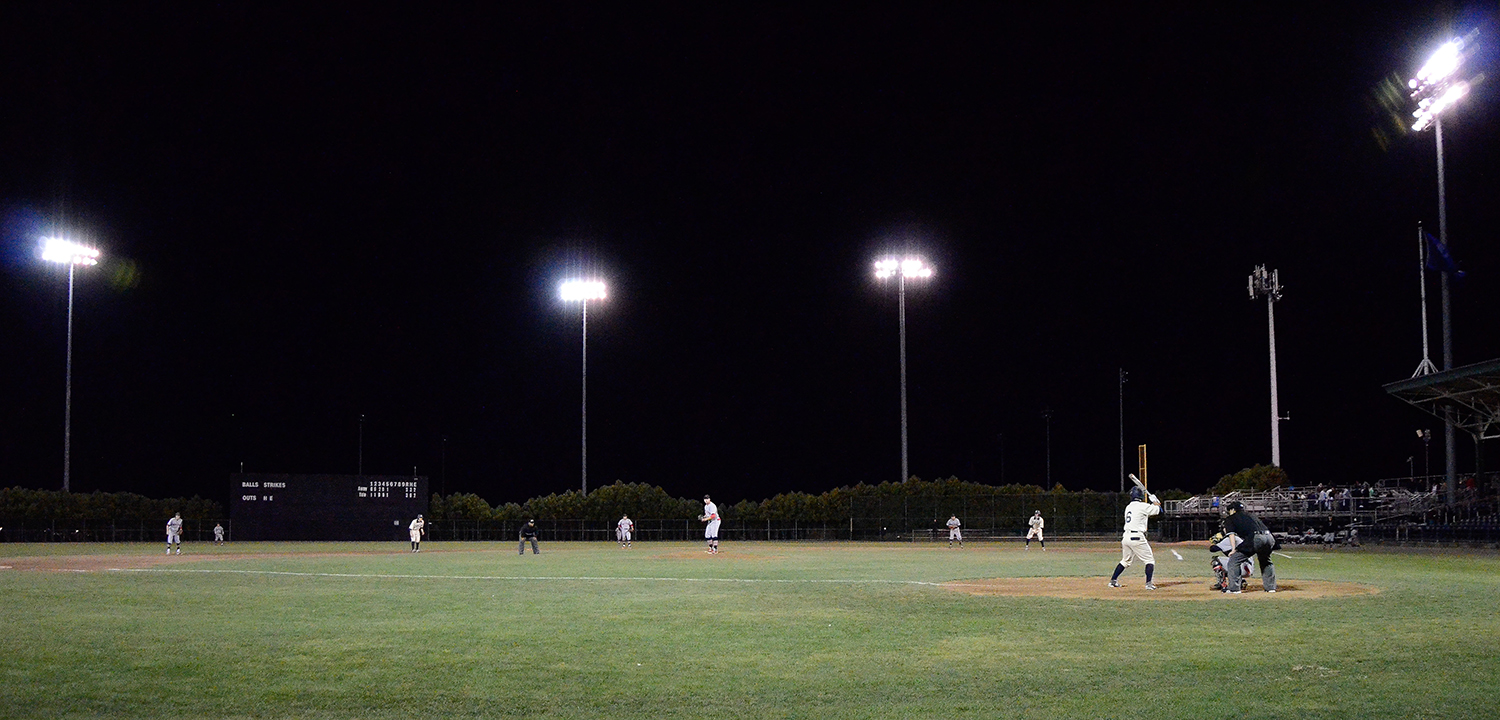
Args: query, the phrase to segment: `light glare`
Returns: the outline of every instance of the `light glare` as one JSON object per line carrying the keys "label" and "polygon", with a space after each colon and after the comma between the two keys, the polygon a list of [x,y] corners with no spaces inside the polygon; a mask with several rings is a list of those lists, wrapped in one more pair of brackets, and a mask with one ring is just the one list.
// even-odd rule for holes
{"label": "light glare", "polygon": [[83,265],[96,265],[100,254],[100,250],[55,237],[50,237],[45,239],[42,255],[43,260],[68,264]]}
{"label": "light glare", "polygon": [[878,279],[885,279],[896,275],[898,271],[902,276],[907,278],[930,277],[933,273],[933,269],[925,264],[922,259],[913,257],[905,257],[901,258],[883,258],[875,262],[875,274]]}
{"label": "light glare", "polygon": [[1413,131],[1421,131],[1427,128],[1442,113],[1451,107],[1468,94],[1470,87],[1468,82],[1460,82],[1447,89],[1443,94],[1435,99],[1425,99],[1420,103],[1417,111],[1412,114],[1417,119],[1412,127]]}
{"label": "light glare", "polygon": [[1416,87],[1441,81],[1454,73],[1462,62],[1462,40],[1453,40],[1440,47],[1430,58],[1418,72],[1412,86]]}
{"label": "light glare", "polygon": [[562,299],[566,301],[583,301],[599,299],[604,299],[606,295],[605,284],[601,281],[572,280],[562,283],[560,290]]}

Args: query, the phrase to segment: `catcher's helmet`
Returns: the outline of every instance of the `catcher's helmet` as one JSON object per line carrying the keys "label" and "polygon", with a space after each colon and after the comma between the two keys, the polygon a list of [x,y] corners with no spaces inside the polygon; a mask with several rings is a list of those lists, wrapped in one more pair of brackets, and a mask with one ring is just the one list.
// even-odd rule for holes
{"label": "catcher's helmet", "polygon": [[1140,487],[1136,486],[1130,489],[1130,498],[1135,501],[1144,500],[1144,492]]}

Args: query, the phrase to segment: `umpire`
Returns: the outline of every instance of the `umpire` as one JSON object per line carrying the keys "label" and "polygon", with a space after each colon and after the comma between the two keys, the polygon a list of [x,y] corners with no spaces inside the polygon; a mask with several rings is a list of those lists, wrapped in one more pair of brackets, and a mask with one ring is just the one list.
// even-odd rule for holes
{"label": "umpire", "polygon": [[1261,572],[1263,588],[1267,593],[1275,593],[1277,588],[1274,566],[1271,560],[1271,552],[1276,549],[1276,540],[1261,520],[1246,512],[1241,501],[1232,501],[1226,506],[1228,514],[1224,522],[1225,533],[1233,533],[1244,539],[1234,549],[1224,564],[1229,567],[1227,593],[1240,594],[1242,578],[1238,568],[1252,556],[1257,557]]}
{"label": "umpire", "polygon": [[534,520],[528,520],[528,523],[521,528],[520,533],[520,542],[518,548],[518,554],[523,555],[527,541],[530,540],[534,555],[539,553],[537,542],[537,530]]}

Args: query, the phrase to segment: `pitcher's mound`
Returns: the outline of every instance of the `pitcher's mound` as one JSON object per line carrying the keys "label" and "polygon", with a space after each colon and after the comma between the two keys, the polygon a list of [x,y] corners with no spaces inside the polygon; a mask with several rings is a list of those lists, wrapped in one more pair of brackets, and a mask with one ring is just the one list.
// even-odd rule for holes
{"label": "pitcher's mound", "polygon": [[1305,599],[1378,594],[1378,588],[1352,583],[1312,580],[1296,580],[1280,582],[1276,593],[1265,593],[1257,579],[1252,579],[1241,595],[1229,595],[1210,589],[1211,581],[1207,578],[1156,578],[1157,590],[1146,590],[1142,579],[1137,576],[1129,581],[1122,580],[1120,588],[1108,587],[1108,577],[1053,577],[981,579],[956,581],[943,584],[943,588],[974,595],[993,596],[1040,597],[1134,600],[1144,599],[1179,600],[1218,600],[1229,601],[1252,600]]}

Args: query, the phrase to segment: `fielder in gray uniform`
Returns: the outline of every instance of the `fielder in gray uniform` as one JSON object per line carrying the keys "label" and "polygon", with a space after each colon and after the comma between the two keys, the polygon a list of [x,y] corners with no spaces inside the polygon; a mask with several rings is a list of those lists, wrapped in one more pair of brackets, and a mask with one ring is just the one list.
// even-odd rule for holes
{"label": "fielder in gray uniform", "polygon": [[166,536],[167,550],[166,554],[172,554],[174,543],[176,546],[176,554],[180,555],[181,551],[181,537],[183,521],[181,517],[180,513],[176,513],[167,523],[166,528]]}
{"label": "fielder in gray uniform", "polygon": [[[1243,503],[1233,500],[1226,507],[1228,513],[1224,522],[1225,533],[1236,535],[1243,539],[1234,549],[1226,562],[1229,568],[1237,568],[1251,557],[1257,557],[1261,572],[1263,588],[1268,593],[1277,592],[1276,575],[1270,555],[1277,547],[1275,538],[1260,519],[1244,511]],[[1241,594],[1242,578],[1239,573],[1229,572],[1227,594]]]}
{"label": "fielder in gray uniform", "polygon": [[1161,510],[1160,501],[1154,494],[1147,495],[1140,487],[1133,487],[1130,492],[1131,501],[1124,512],[1124,532],[1122,538],[1122,557],[1109,583],[1109,587],[1121,587],[1117,578],[1137,559],[1143,563],[1147,590],[1155,590],[1156,586],[1152,582],[1154,567],[1154,556],[1146,536],[1149,517],[1159,514]]}
{"label": "fielder in gray uniform", "polygon": [[948,540],[948,547],[951,548],[955,540],[958,542],[960,549],[964,546],[960,527],[961,523],[955,514],[946,523],[949,531]]}
{"label": "fielder in gray uniform", "polygon": [[632,534],[634,526],[633,521],[628,518],[628,513],[617,522],[617,541],[624,547],[628,548],[632,547]]}

